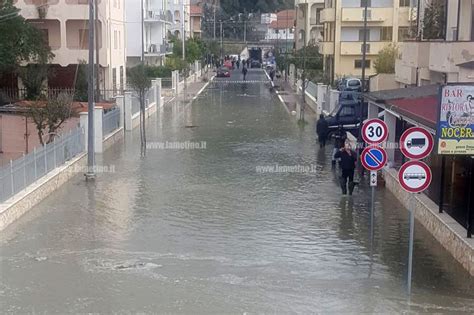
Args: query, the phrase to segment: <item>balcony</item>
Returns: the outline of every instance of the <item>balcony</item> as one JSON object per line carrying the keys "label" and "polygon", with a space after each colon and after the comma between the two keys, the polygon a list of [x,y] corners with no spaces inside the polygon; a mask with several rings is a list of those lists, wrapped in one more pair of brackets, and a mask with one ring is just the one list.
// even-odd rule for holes
{"label": "balcony", "polygon": [[[367,19],[368,23],[381,23],[385,22],[385,23],[389,24],[393,22],[393,8],[370,8],[367,12]],[[364,8],[342,8],[342,15],[341,22],[364,22]]]}
{"label": "balcony", "polygon": [[419,68],[423,68],[428,67],[429,60],[428,58],[430,50],[430,42],[421,42],[415,41],[413,42],[403,42],[399,43],[400,59],[401,64],[410,67]]}
{"label": "balcony", "polygon": [[[341,42],[341,47],[340,51],[341,55],[362,55],[363,53],[363,42]],[[366,54],[369,55],[377,55],[380,50],[384,47],[390,43],[391,42],[369,42],[371,41],[367,42],[367,47]]]}
{"label": "balcony", "polygon": [[334,22],[335,20],[335,9],[333,8],[326,8],[320,11],[320,21],[321,23],[330,22]]}
{"label": "balcony", "polygon": [[319,49],[321,54],[326,55],[333,55],[334,53],[334,42],[321,42],[319,45]]}
{"label": "balcony", "polygon": [[144,18],[144,22],[149,23],[158,23],[158,22],[171,24],[166,15],[163,11],[157,11],[147,10]]}
{"label": "balcony", "polygon": [[459,72],[458,64],[474,60],[474,41],[458,42],[442,42],[429,42],[430,45],[429,50],[429,70],[439,72],[448,73]]}

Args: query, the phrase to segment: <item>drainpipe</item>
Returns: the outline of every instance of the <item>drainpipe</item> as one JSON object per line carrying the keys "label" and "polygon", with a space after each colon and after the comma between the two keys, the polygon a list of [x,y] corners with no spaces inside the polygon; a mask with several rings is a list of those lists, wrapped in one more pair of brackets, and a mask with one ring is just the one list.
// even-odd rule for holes
{"label": "drainpipe", "polygon": [[458,4],[457,17],[456,36],[455,41],[459,41],[460,24],[460,18],[461,4],[461,0],[458,0]]}

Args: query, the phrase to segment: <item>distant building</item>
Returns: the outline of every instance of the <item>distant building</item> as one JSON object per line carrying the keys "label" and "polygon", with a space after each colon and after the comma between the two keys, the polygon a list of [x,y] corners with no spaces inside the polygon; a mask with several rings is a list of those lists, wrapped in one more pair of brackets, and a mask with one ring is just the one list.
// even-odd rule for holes
{"label": "distant building", "polygon": [[190,8],[190,33],[192,37],[197,38],[201,38],[202,29],[201,25],[203,16],[203,9],[201,6],[197,5],[191,5]]}
{"label": "distant building", "polygon": [[274,13],[262,13],[261,16],[261,24],[268,25],[277,20],[277,15]]}
{"label": "distant building", "polygon": [[376,0],[368,1],[367,20],[367,30],[366,35],[367,43],[365,47],[363,42],[364,34],[364,11],[365,1],[343,0],[338,1],[332,0],[326,0],[324,9],[320,12],[319,21],[324,24],[324,34],[323,41],[320,46],[320,51],[324,56],[324,65],[325,73],[332,81],[340,77],[349,76],[361,77],[362,71],[362,57],[364,49],[366,53],[365,71],[367,76],[375,74],[374,62],[380,50],[391,43],[396,43],[405,38],[409,28],[413,22],[413,0]]}
{"label": "distant building", "polygon": [[297,7],[295,16],[296,22],[296,30],[295,49],[301,49],[305,45],[317,45],[323,38],[323,26],[320,20],[320,13],[324,6],[324,0],[296,0],[295,3]]}
{"label": "distant building", "polygon": [[[88,48],[89,44],[88,37],[88,20],[89,12],[88,1],[82,0],[69,0],[65,1],[49,0],[45,6],[42,1],[24,0],[16,0],[14,5],[21,10],[20,14],[35,27],[43,31],[45,37],[55,56],[51,62],[52,74],[48,79],[48,88],[69,88],[74,87],[79,62],[88,60]],[[98,2],[98,23],[99,69],[98,78],[101,89],[116,90],[122,89],[126,83],[125,55],[126,55],[124,0],[103,0]]]}
{"label": "distant building", "polygon": [[[172,0],[153,0],[143,1],[143,7],[140,6],[140,1],[134,0],[125,0],[126,9],[125,13],[127,25],[127,62],[128,66],[132,66],[140,62],[143,55],[145,64],[163,64],[165,55],[172,53],[172,47],[168,40],[171,35],[181,38],[183,31],[183,17],[188,10],[186,10],[186,0],[180,0],[179,2]],[[185,27],[189,25],[185,23]]]}
{"label": "distant building", "polygon": [[295,10],[283,10],[274,15],[278,18],[269,24],[265,38],[266,41],[273,41],[275,46],[281,49],[284,47],[288,47],[290,49],[293,47],[294,39]]}
{"label": "distant building", "polygon": [[470,0],[453,0],[448,3],[446,15],[441,24],[444,31],[443,39],[425,39],[422,30],[423,12],[429,1],[420,1],[420,14],[415,14],[415,24],[420,27],[415,33],[420,35],[410,41],[399,43],[400,58],[396,60],[395,69],[395,79],[402,87],[415,85],[419,86],[440,83],[469,82],[474,82],[474,2]]}

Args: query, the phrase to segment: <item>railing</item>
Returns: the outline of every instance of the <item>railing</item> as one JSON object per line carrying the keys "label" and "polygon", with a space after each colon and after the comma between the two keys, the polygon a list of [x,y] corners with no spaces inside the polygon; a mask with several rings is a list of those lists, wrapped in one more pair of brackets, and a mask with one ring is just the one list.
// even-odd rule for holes
{"label": "railing", "polygon": [[15,160],[10,162],[10,164],[0,168],[0,203],[13,196],[45,175],[49,172],[62,165],[84,151],[84,142],[82,129],[78,127],[67,133],[56,137],[54,141],[42,147],[33,149],[34,151]]}
{"label": "railing", "polygon": [[[88,99],[87,90],[79,90],[71,88],[49,88],[47,89],[42,89],[39,94],[40,94],[42,98],[53,98],[63,93],[73,95],[73,101],[79,101],[86,102]],[[27,89],[23,88],[0,88],[0,105],[7,103],[14,103],[18,101],[27,99],[28,97]],[[99,94],[98,101],[106,101],[113,100],[120,93],[120,89],[99,89]],[[95,89],[93,93],[97,93]]]}
{"label": "railing", "polygon": [[102,124],[103,135],[104,137],[111,133],[120,127],[120,120],[121,116],[120,109],[116,107],[112,108],[112,109],[105,113],[103,113]]}
{"label": "railing", "polygon": [[311,81],[308,81],[306,88],[306,92],[310,95],[316,99],[317,97],[317,85]]}

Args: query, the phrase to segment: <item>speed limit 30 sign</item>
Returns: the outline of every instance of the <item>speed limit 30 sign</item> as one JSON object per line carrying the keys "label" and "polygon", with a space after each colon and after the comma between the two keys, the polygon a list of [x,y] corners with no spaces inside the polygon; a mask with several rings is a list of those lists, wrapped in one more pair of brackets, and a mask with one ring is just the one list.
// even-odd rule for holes
{"label": "speed limit 30 sign", "polygon": [[362,128],[362,137],[365,142],[369,144],[379,144],[385,141],[388,137],[388,130],[387,126],[383,120],[377,119],[371,119],[366,121]]}

